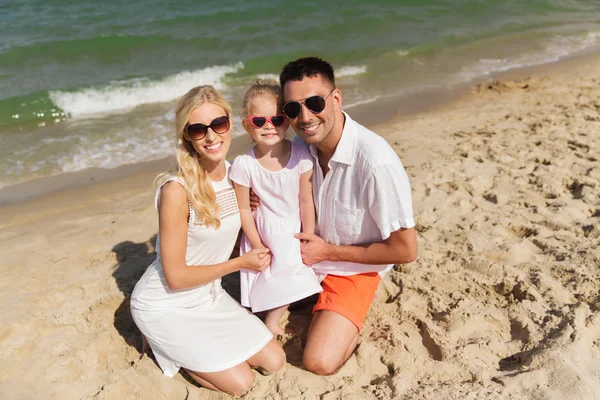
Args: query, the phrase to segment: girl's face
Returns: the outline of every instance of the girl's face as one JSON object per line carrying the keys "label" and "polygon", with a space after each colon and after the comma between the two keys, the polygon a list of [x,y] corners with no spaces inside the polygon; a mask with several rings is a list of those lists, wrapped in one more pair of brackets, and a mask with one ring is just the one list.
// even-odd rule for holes
{"label": "girl's face", "polygon": [[[289,124],[282,112],[278,112],[277,101],[275,97],[267,94],[268,95],[261,95],[256,97],[250,102],[249,109],[250,118],[254,117],[254,124],[249,118],[245,118],[242,123],[244,128],[252,137],[258,145],[272,146],[280,142],[285,139],[286,134]],[[266,119],[265,125],[260,126],[262,122],[261,119]],[[279,124],[283,119],[283,123]]]}
{"label": "girl's face", "polygon": [[[231,127],[230,123],[226,132],[218,134],[210,127],[206,130],[206,134],[202,139],[191,141],[196,151],[201,155],[201,159],[208,162],[217,163],[225,160],[228,151],[231,143]],[[226,111],[221,106],[208,102],[201,105],[191,113],[188,119],[188,125],[199,124],[210,126],[214,120],[227,115]],[[221,131],[218,127],[216,131]]]}

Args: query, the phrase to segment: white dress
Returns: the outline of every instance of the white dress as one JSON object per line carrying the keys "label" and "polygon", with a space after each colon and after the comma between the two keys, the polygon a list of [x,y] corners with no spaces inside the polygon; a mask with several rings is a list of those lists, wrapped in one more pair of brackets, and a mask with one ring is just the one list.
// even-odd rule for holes
{"label": "white dress", "polygon": [[[137,283],[131,296],[131,314],[137,326],[146,337],[158,363],[166,376],[173,377],[181,367],[198,372],[218,372],[242,363],[262,349],[272,339],[272,334],[261,321],[229,296],[222,287],[220,279],[194,288],[172,291],[167,287],[161,263],[160,250],[160,237],[156,242],[157,257]],[[241,225],[237,203],[231,183],[227,177],[222,181],[213,183],[221,213],[221,227],[217,230],[199,224],[194,209],[190,206],[187,238],[186,265],[209,265],[223,262],[229,259]],[[184,182],[176,177],[170,177],[175,181],[185,186]],[[157,201],[163,186],[157,190]]]}
{"label": "white dress", "polygon": [[[300,241],[293,236],[301,230],[299,197],[300,175],[312,169],[313,163],[306,147],[298,143],[292,143],[290,159],[285,167],[279,171],[270,171],[261,166],[255,157],[253,148],[243,155],[236,158],[231,168],[230,177],[232,181],[252,189],[260,199],[260,206],[252,213],[263,244],[271,250],[272,261],[270,267],[259,273],[248,270],[240,270],[241,304],[247,307],[251,307],[253,312],[269,310],[307,297],[322,291],[320,283],[312,269],[303,264],[300,251]],[[240,254],[248,252],[253,248],[244,234],[240,246]]]}

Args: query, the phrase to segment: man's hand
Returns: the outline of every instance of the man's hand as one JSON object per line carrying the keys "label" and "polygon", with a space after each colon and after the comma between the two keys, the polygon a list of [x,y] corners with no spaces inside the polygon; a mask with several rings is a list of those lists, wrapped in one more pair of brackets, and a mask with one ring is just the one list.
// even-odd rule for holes
{"label": "man's hand", "polygon": [[304,233],[299,233],[294,236],[301,241],[301,250],[303,263],[308,266],[309,266],[328,259],[327,254],[330,245],[320,237],[314,234]]}
{"label": "man's hand", "polygon": [[253,192],[252,188],[250,188],[249,197],[250,207],[252,211],[255,211],[258,207],[260,204],[260,200],[258,196]]}

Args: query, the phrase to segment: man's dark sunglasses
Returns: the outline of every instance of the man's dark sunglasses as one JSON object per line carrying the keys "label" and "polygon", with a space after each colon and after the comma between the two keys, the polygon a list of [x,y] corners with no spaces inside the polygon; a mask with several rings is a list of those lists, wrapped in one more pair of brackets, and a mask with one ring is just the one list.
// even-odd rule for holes
{"label": "man's dark sunglasses", "polygon": [[303,103],[307,109],[313,113],[317,114],[322,112],[325,108],[327,99],[335,89],[334,87],[330,92],[325,98],[319,95],[312,96],[307,98],[302,101],[292,101],[288,102],[283,105],[283,111],[288,118],[292,119],[296,118],[299,114]]}
{"label": "man's dark sunglasses", "polygon": [[199,123],[193,124],[186,126],[185,131],[190,140],[194,140],[195,141],[204,139],[208,131],[208,128],[211,128],[215,133],[220,134],[224,134],[229,130],[230,126],[230,121],[228,116],[223,116],[214,119],[209,125]]}

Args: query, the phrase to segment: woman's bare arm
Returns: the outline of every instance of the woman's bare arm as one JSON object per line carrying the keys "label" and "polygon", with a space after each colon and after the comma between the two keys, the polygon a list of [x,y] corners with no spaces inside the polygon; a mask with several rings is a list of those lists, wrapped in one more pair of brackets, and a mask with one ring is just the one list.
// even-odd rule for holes
{"label": "woman's bare arm", "polygon": [[169,182],[163,186],[159,206],[159,225],[161,261],[168,287],[172,290],[177,290],[194,287],[207,283],[233,272],[246,268],[261,271],[269,265],[270,257],[265,250],[257,250],[246,255],[213,265],[191,266],[186,264],[187,235],[189,211],[187,194],[184,188],[178,183]]}

